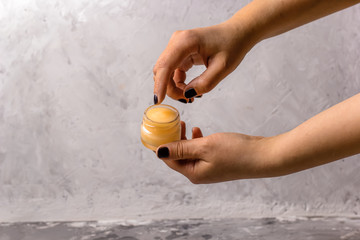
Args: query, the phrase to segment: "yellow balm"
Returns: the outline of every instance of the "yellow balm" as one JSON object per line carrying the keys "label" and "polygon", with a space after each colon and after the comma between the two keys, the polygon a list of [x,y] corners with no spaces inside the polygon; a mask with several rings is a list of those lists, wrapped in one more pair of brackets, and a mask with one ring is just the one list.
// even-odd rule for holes
{"label": "yellow balm", "polygon": [[150,107],[146,112],[146,114],[147,118],[155,122],[160,123],[168,123],[176,119],[178,115],[177,111],[176,111],[173,109],[163,106],[160,105],[160,107]]}
{"label": "yellow balm", "polygon": [[146,109],[143,116],[143,120],[141,126],[141,140],[144,145],[148,148],[154,151],[158,148],[157,147],[163,144],[179,140],[181,139],[181,135],[180,118],[178,111],[173,107],[168,105],[161,104],[157,105],[153,105]]}

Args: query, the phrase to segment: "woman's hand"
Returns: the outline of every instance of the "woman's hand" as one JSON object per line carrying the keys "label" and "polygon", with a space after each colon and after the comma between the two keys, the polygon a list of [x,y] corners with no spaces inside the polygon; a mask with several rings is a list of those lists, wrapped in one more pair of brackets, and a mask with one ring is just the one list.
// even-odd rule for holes
{"label": "woman's hand", "polygon": [[[192,101],[194,96],[199,96],[210,91],[222,80],[236,68],[250,49],[256,44],[264,39],[274,36],[292,29],[360,2],[359,0],[326,0],[321,1],[317,0],[271,1],[254,0],[240,10],[231,18],[225,22],[218,25],[202,28],[175,32],[171,38],[166,48],[157,61],[153,70],[155,83],[154,90],[154,104],[161,103],[164,99],[166,94],[172,98],[184,102]],[[193,65],[205,65],[207,69],[202,74],[191,81],[187,84],[185,83],[186,73]]]}
{"label": "woman's hand", "polygon": [[182,121],[182,138],[183,140],[166,144],[161,146],[157,150],[157,155],[172,169],[179,172],[184,175],[193,183],[212,183],[240,179],[249,178],[268,177],[277,175],[275,161],[273,161],[270,152],[270,139],[245,135],[236,133],[217,133],[203,138],[200,128],[192,128],[192,140],[186,140],[185,133],[185,123]]}
{"label": "woman's hand", "polygon": [[360,93],[322,112],[291,130],[282,134],[271,137],[258,137],[235,133],[218,133],[203,137],[199,128],[192,128],[193,139],[186,141],[185,132],[185,123],[182,122],[182,140],[162,145],[157,150],[157,154],[168,166],[184,175],[194,183],[210,183],[240,179],[248,178],[271,177],[289,174],[307,169],[360,153]]}
{"label": "woman's hand", "polygon": [[[172,98],[184,102],[192,102],[194,97],[199,96],[210,91],[222,80],[236,68],[247,53],[255,43],[251,41],[250,35],[237,26],[232,21],[228,21],[221,24],[209,27],[174,32],[166,48],[157,61],[153,70],[155,83],[154,90],[154,104],[161,103],[164,99],[166,94]],[[185,83],[186,77],[186,73],[193,65],[206,65],[206,70],[200,75],[187,84]]]}

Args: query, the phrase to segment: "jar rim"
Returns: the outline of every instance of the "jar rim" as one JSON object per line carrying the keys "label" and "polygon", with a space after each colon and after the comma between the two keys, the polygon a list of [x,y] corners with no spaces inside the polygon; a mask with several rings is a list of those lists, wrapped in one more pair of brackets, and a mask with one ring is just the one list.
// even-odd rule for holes
{"label": "jar rim", "polygon": [[[148,107],[144,112],[144,114],[145,118],[151,122],[158,124],[167,124],[172,123],[178,120],[179,118],[179,114],[178,110],[174,107],[166,104],[156,104],[158,105],[153,105]],[[151,109],[156,108],[159,107],[167,108],[172,110],[176,113],[176,117],[172,120],[167,122],[161,122],[155,121],[151,119],[147,116],[147,112]]]}

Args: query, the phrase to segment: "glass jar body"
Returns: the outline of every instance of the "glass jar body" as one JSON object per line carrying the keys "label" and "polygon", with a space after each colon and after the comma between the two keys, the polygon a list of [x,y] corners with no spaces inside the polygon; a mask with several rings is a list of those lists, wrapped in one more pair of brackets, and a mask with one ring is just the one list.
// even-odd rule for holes
{"label": "glass jar body", "polygon": [[180,119],[178,111],[173,107],[168,105],[162,104],[158,105],[154,105],[145,110],[141,127],[141,140],[144,146],[154,151],[161,145],[171,142],[181,140],[181,130]]}

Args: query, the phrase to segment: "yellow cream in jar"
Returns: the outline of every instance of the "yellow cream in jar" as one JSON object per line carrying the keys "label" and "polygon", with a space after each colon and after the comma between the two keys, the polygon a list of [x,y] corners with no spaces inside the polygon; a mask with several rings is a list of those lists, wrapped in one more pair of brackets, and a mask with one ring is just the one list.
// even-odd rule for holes
{"label": "yellow cream in jar", "polygon": [[141,140],[144,145],[151,150],[156,151],[157,147],[163,144],[179,140],[181,139],[181,134],[180,117],[178,111],[173,107],[168,105],[162,104],[151,106],[145,110],[141,127]]}

